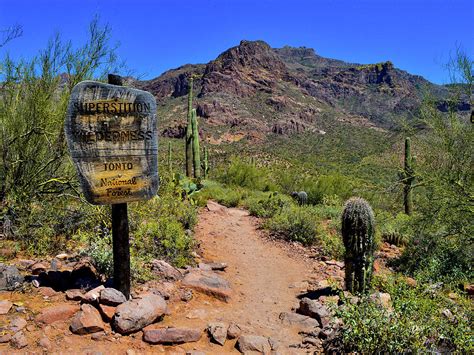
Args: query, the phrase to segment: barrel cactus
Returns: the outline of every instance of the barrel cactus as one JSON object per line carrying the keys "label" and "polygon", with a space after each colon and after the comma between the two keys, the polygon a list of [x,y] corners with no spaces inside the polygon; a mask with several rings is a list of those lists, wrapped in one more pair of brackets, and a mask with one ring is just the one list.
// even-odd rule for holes
{"label": "barrel cactus", "polygon": [[353,293],[365,293],[370,287],[373,270],[373,266],[375,245],[374,237],[375,231],[375,220],[373,211],[368,202],[361,198],[353,197],[346,202],[342,216],[342,235],[345,248],[345,277],[346,289]]}

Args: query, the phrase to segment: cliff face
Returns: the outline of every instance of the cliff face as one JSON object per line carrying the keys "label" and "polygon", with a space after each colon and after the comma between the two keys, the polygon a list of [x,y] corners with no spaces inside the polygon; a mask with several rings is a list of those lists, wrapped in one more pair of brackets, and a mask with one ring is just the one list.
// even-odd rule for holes
{"label": "cliff face", "polygon": [[202,129],[214,132],[216,141],[232,141],[244,137],[260,140],[273,133],[285,135],[310,131],[322,135],[321,127],[327,127],[333,119],[378,130],[394,128],[400,118],[411,119],[420,106],[423,90],[428,90],[441,100],[447,95],[447,88],[435,85],[422,78],[398,69],[390,62],[362,65],[321,57],[313,49],[302,47],[298,48],[288,47],[273,49],[263,41],[243,41],[237,46],[229,49],[207,64],[187,65],[166,72],[154,80],[138,82],[137,86],[154,93],[160,105],[159,113],[164,124],[163,134],[170,137],[182,137],[187,108],[184,102],[188,87],[188,77],[195,76],[194,87],[197,97],[195,107],[203,122]]}

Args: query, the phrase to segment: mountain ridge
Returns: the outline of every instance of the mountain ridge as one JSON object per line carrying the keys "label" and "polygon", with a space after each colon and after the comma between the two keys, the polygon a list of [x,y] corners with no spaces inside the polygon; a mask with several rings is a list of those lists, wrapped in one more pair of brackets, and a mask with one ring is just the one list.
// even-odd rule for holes
{"label": "mountain ridge", "polygon": [[239,140],[244,137],[254,140],[262,140],[272,134],[287,135],[309,131],[318,134],[333,120],[377,130],[396,130],[399,120],[412,120],[416,115],[425,91],[429,91],[440,101],[448,95],[448,88],[430,82],[422,77],[396,68],[390,61],[374,64],[357,64],[319,56],[313,48],[285,46],[281,48],[272,48],[264,41],[243,41],[223,52],[215,59],[206,64],[188,64],[167,71],[158,77],[150,80],[136,82],[135,85],[154,94],[159,104],[159,114],[165,126],[161,134],[170,137],[181,138],[184,133],[186,114],[183,99],[187,94],[190,75],[194,76],[195,105],[198,114],[202,119],[201,129],[208,132],[209,141],[214,142]]}

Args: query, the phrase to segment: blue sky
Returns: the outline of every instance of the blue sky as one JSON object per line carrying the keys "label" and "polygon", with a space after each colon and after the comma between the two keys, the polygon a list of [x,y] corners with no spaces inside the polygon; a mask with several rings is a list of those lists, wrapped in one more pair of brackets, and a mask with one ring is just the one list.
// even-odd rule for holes
{"label": "blue sky", "polygon": [[372,63],[390,60],[399,68],[421,75],[434,82],[443,83],[448,81],[448,76],[443,67],[458,44],[472,57],[474,53],[474,1],[456,0],[386,0],[382,1],[366,0],[341,1],[331,0],[314,1],[226,0],[168,0],[128,0],[0,0],[0,30],[15,24],[23,25],[24,34],[0,50],[0,57],[7,51],[15,58],[33,56],[46,45],[48,39],[58,30],[65,39],[69,39],[76,43],[82,43],[86,37],[88,23],[98,13],[103,23],[108,23],[112,29],[113,42],[120,42],[119,56],[126,61],[128,67],[144,78],[153,78],[167,70],[188,63],[206,63],[228,48],[237,45],[242,39],[253,40],[262,39],[274,47],[281,47],[285,45],[312,47],[319,55],[360,63]]}

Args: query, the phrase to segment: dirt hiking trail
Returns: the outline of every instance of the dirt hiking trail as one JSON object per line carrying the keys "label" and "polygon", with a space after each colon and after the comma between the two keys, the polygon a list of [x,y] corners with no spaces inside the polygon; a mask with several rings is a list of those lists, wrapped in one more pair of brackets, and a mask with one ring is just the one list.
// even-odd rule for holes
{"label": "dirt hiking trail", "polygon": [[[70,327],[72,314],[48,325],[40,324],[37,317],[47,309],[61,307],[79,307],[80,301],[66,301],[64,292],[54,290],[50,287],[34,287],[29,284],[21,292],[0,292],[0,302],[7,302],[15,305],[6,315],[0,315],[0,328],[9,333],[13,319],[20,318],[24,326],[22,339],[27,345],[16,351],[6,337],[0,335],[0,354],[21,353],[124,354],[128,355],[157,353],[178,354],[220,354],[239,353],[236,347],[238,337],[226,340],[223,346],[211,341],[207,333],[209,324],[219,322],[225,325],[237,324],[243,335],[262,337],[267,350],[271,346],[274,354],[301,354],[319,352],[323,349],[316,334],[304,341],[305,334],[316,329],[318,323],[315,319],[294,313],[301,297],[312,290],[328,286],[328,278],[342,280],[343,271],[340,263],[332,261],[322,261],[317,249],[304,247],[299,244],[272,239],[258,227],[260,221],[244,210],[224,207],[210,200],[205,208],[201,209],[195,232],[195,238],[198,245],[196,259],[199,266],[175,272],[185,277],[180,281],[165,281],[159,277],[145,284],[136,286],[132,291],[134,298],[140,298],[151,293],[162,295],[167,299],[168,311],[162,320],[148,326],[144,330],[171,328],[189,329],[202,335],[198,341],[169,345],[152,345],[143,340],[143,332],[139,331],[128,336],[117,334],[107,322],[103,332],[83,335],[72,334]],[[192,274],[202,275],[208,272],[212,275],[210,284],[228,283],[230,296],[227,302],[189,286],[185,279]],[[206,269],[212,263],[226,263],[226,270],[212,271]],[[19,306],[23,308],[21,312],[14,309]]]}

